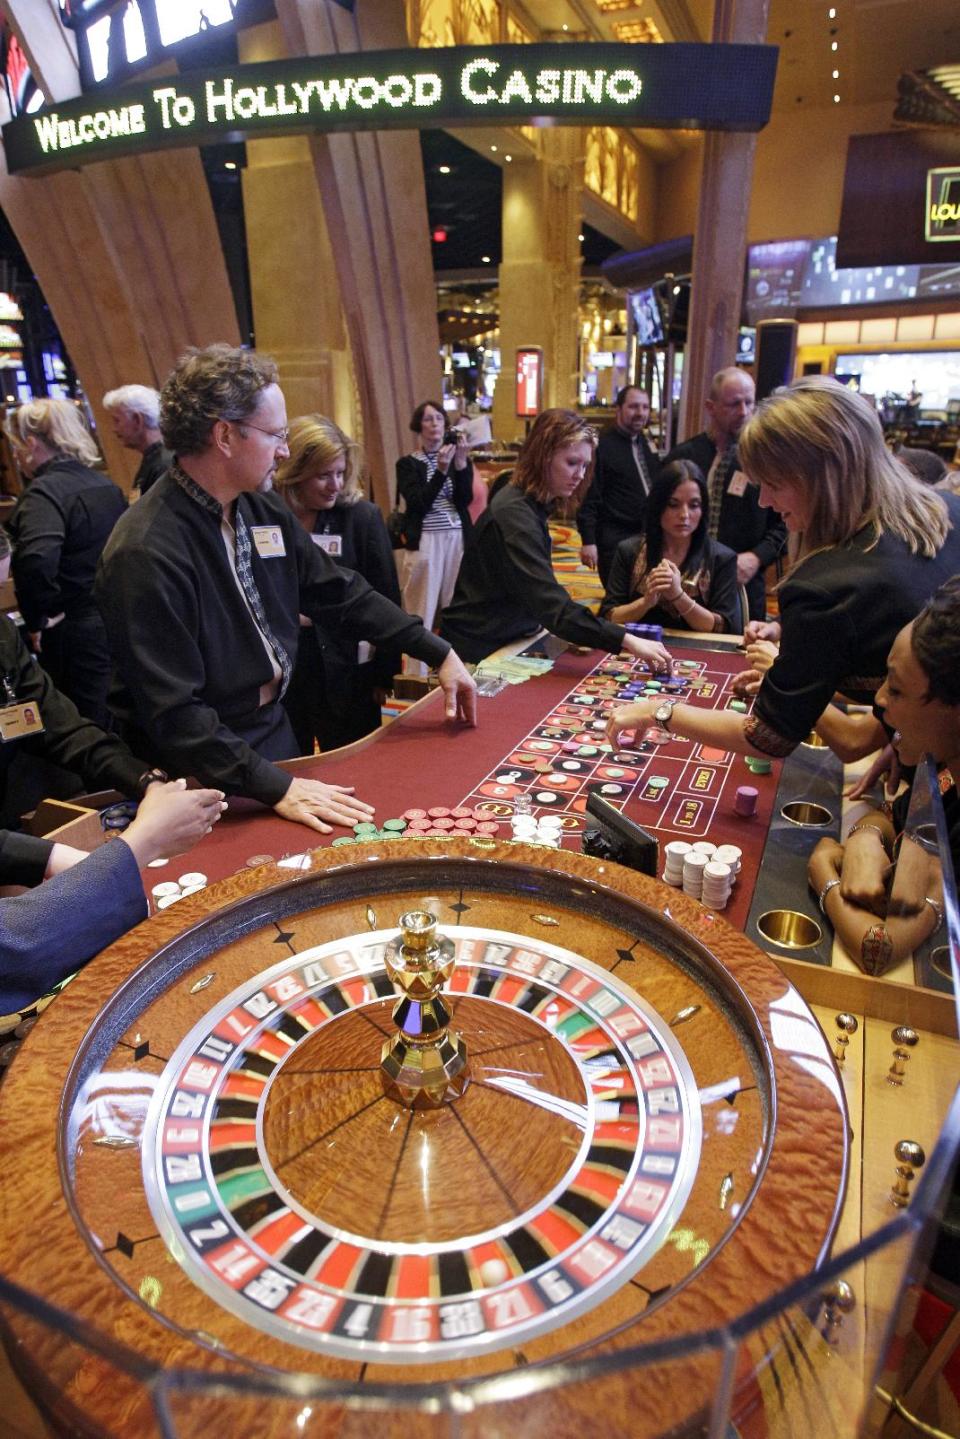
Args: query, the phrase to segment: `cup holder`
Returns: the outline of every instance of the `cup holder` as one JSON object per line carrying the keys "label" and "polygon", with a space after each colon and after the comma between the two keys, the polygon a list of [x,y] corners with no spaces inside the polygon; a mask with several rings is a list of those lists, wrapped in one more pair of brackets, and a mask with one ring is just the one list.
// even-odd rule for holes
{"label": "cup holder", "polygon": [[937,974],[952,982],[953,978],[950,949],[949,945],[942,945],[932,950],[930,954],[930,960],[932,967]]}
{"label": "cup holder", "polygon": [[805,740],[801,741],[802,747],[817,748],[828,748],[826,743],[815,730],[812,730]]}
{"label": "cup holder", "polygon": [[785,820],[797,826],[818,828],[828,826],[833,820],[833,814],[823,805],[808,801],[792,801],[782,806],[780,813]]}
{"label": "cup holder", "polygon": [[791,949],[804,949],[814,947],[822,937],[822,928],[815,920],[800,912],[782,909],[766,911],[757,921],[758,930],[765,940],[780,947]]}

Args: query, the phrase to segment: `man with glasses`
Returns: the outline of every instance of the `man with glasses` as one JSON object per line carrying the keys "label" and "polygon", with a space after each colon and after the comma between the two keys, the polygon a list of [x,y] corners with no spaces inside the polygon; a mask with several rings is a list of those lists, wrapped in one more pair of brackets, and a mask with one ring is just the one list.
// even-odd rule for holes
{"label": "man with glasses", "polygon": [[120,521],[99,565],[96,594],[108,631],[115,671],[111,703],[133,748],[154,755],[175,775],[191,775],[230,794],[250,796],[272,806],[281,816],[326,833],[332,824],[351,825],[370,818],[373,808],[348,789],[288,775],[273,762],[297,756],[297,746],[281,701],[296,657],[301,612],[325,630],[406,652],[437,667],[449,718],[475,723],[476,689],[451,647],[370,587],[358,572],[341,570],[308,536],[284,502],[269,493],[277,463],[288,456],[286,411],[276,366],[269,358],[223,344],[190,351],[179,360],[162,391],[160,420],[164,441],[177,457],[171,469]]}
{"label": "man with glasses", "polygon": [[709,497],[709,527],[711,537],[737,552],[737,581],[746,588],[750,620],[766,619],[765,568],[778,558],[786,543],[786,528],[776,511],[759,504],[759,491],[738,468],[736,445],[740,432],[756,406],[754,380],[741,368],[728,367],[714,375],[706,402],[707,430],[674,447],[664,459],[664,465],[684,458],[699,466],[707,480]]}

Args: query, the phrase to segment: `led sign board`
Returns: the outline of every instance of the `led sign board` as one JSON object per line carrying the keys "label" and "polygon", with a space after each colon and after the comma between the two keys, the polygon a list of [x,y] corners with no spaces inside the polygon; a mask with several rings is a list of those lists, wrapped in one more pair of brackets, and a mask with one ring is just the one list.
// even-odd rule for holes
{"label": "led sign board", "polygon": [[209,73],[194,71],[107,93],[100,90],[13,120],[3,127],[3,142],[10,174],[38,174],[160,148],[263,138],[275,134],[475,124],[556,123],[756,131],[769,119],[778,48],[748,45],[539,44],[531,45],[373,51],[263,63]]}
{"label": "led sign board", "polygon": [[927,242],[940,242],[960,239],[960,168],[956,167],[930,169],[927,174],[925,236]]}
{"label": "led sign board", "polygon": [[543,351],[538,347],[526,347],[517,349],[515,367],[515,412],[518,418],[533,418],[537,416],[541,407],[543,375]]}

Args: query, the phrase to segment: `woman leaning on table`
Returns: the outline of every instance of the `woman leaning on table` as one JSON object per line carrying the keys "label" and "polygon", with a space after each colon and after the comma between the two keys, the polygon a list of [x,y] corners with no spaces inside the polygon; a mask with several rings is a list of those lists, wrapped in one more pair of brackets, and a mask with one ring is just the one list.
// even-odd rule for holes
{"label": "woman leaning on table", "polygon": [[[403,607],[408,614],[419,615],[428,629],[434,628],[441,612],[453,595],[465,543],[472,526],[469,510],[473,491],[473,469],[463,432],[454,431],[455,443],[446,440],[446,417],[440,404],[427,401],[418,406],[411,417],[410,429],[419,439],[414,451],[396,461],[397,497],[405,512],[406,546],[399,554]],[[408,659],[405,663],[407,674],[426,674],[426,667],[422,662]]]}
{"label": "woman leaning on table", "polygon": [[[910,799],[909,790],[891,803],[862,812],[842,845],[833,839],[821,839],[810,857],[807,875],[824,913],[850,953],[871,973],[879,973],[909,954],[933,934],[943,919],[939,864],[917,846],[901,846]],[[960,601],[960,575],[941,587],[914,621],[900,630],[889,653],[885,678],[876,698],[885,723],[894,731],[893,747],[904,766],[915,766],[928,754],[937,766],[954,875],[960,871]],[[897,863],[896,906],[890,902],[893,861]]]}
{"label": "woman leaning on table", "polygon": [[[781,638],[779,654],[762,679],[751,715],[673,703],[665,728],[681,736],[739,753],[784,757],[806,738],[837,690],[857,703],[872,703],[881,684],[892,640],[948,578],[960,571],[960,498],[933,491],[916,480],[887,450],[876,413],[860,395],[827,378],[811,376],[775,392],[746,424],[738,442],[739,463],[750,480],[760,485],[760,502],[776,509],[799,540],[799,559],[780,590]],[[660,701],[642,701],[613,711],[608,728],[611,734],[649,724]]]}
{"label": "woman leaning on table", "polygon": [[664,467],[652,482],[645,507],[645,533],[620,542],[614,554],[599,614],[617,623],[639,622],[702,632],[738,632],[740,627],[735,552],[708,536],[708,491],[701,469],[689,460],[678,460]]}
{"label": "woman leaning on table", "polygon": [[[400,595],[390,540],[379,507],[363,498],[359,475],[359,447],[330,418],[314,413],[293,419],[288,430],[289,458],[279,464],[273,483],[313,541],[343,568],[358,571],[374,589],[399,605]],[[398,651],[376,649],[318,629],[301,615],[299,647],[293,675],[283,701],[302,754],[312,754],[315,738],[324,752],[353,742],[380,727],[382,705],[402,657]]]}
{"label": "woman leaning on table", "polygon": [[592,470],[597,435],[575,412],[552,408],[539,414],[519,453],[516,468],[479,519],[466,548],[453,600],[443,613],[441,632],[467,662],[478,662],[502,646],[545,629],[574,644],[616,652],[624,650],[658,671],[670,671],[670,657],[664,646],[626,633],[623,626],[600,618],[570,598],[553,573],[548,522],[553,505],[580,495]]}

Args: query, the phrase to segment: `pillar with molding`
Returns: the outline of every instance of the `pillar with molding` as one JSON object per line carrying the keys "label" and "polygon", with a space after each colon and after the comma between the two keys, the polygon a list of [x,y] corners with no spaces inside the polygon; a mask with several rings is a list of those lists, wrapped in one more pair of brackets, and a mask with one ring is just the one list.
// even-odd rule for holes
{"label": "pillar with molding", "polygon": [[542,349],[544,362],[543,408],[576,404],[578,371],[577,330],[581,260],[579,240],[583,178],[582,132],[577,127],[558,127],[542,130],[539,159],[519,158],[503,168],[502,257],[499,272],[501,372],[495,392],[492,419],[494,435],[507,442],[523,432],[523,422],[515,416],[514,360],[516,349],[532,345]]}
{"label": "pillar with molding", "polygon": [[[213,210],[197,149],[161,152],[88,166],[84,169],[33,179],[9,176],[0,153],[0,204],[31,264],[98,421],[98,435],[112,478],[128,489],[140,459],[116,441],[100,401],[105,391],[130,382],[159,387],[183,348],[218,340],[239,343],[239,328]],[[63,30],[53,8],[28,0],[3,0],[3,9],[31,65],[32,72],[48,102],[62,101],[81,93],[73,37]],[[6,97],[1,97],[2,119],[8,118]]]}
{"label": "pillar with molding", "polygon": [[[748,215],[757,136],[753,133],[708,132],[705,137],[694,246],[690,315],[685,353],[678,436],[680,441],[703,429],[703,405],[714,373],[735,363],[742,297]],[[765,43],[769,0],[715,0],[712,43]]]}
{"label": "pillar with molding", "polygon": [[[393,501],[396,459],[412,447],[408,418],[419,401],[439,396],[441,384],[436,300],[421,152],[417,133],[364,132],[312,137],[309,142],[325,219],[353,358],[354,375],[363,417],[364,446],[373,484],[373,497],[385,508]],[[358,0],[352,13],[336,5],[317,5],[315,0],[276,0],[277,14],[288,55],[325,54],[404,47],[408,44],[404,0]]]}

